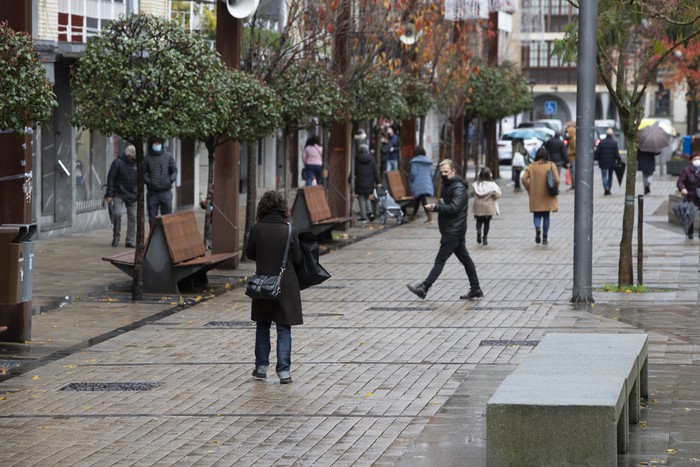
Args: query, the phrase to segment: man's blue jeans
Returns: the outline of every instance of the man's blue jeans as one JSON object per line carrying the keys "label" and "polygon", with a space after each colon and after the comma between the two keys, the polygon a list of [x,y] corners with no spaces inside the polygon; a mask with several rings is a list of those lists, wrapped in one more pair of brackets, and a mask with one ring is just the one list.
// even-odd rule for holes
{"label": "man's blue jeans", "polygon": [[610,191],[611,189],[613,179],[613,175],[614,169],[612,168],[601,168],[601,172],[603,185],[605,190]]}
{"label": "man's blue jeans", "polygon": [[[290,376],[292,338],[291,333],[291,326],[276,323],[277,337],[277,344],[276,349],[277,357],[276,372],[282,379]],[[257,322],[256,331],[255,354],[255,364],[258,371],[266,372],[269,365],[269,356],[271,348],[270,339],[270,334],[271,322]]]}

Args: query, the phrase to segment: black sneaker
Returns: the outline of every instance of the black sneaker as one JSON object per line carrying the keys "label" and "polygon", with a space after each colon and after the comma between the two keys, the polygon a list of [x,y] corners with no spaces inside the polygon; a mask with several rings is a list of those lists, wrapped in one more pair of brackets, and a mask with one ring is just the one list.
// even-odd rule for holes
{"label": "black sneaker", "polygon": [[266,373],[258,372],[257,368],[256,370],[255,368],[252,373],[252,375],[255,379],[262,380],[266,379]]}
{"label": "black sneaker", "polygon": [[538,244],[541,242],[541,236],[540,238],[541,233],[539,229],[537,229],[536,232],[535,242]]}
{"label": "black sneaker", "polygon": [[467,300],[468,300],[485,297],[481,289],[480,288],[475,290],[474,289],[470,289],[470,291],[465,295],[460,296],[460,299]]}
{"label": "black sneaker", "polygon": [[112,243],[111,242],[112,247],[117,247],[120,239],[118,237],[114,237]]}
{"label": "black sneaker", "polygon": [[288,384],[292,383],[292,379],[290,375],[289,377],[284,378],[280,378],[280,384]]}
{"label": "black sneaker", "polygon": [[425,286],[423,282],[414,286],[410,284],[407,285],[407,288],[413,293],[422,299],[425,299],[428,290]]}
{"label": "black sneaker", "polygon": [[135,248],[135,245],[132,243],[129,242],[125,244],[125,247],[128,248]]}

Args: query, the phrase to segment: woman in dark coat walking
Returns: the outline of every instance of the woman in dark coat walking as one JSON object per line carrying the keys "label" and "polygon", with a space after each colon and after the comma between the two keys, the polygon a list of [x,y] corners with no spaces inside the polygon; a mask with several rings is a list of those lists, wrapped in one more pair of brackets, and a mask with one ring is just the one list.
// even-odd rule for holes
{"label": "woman in dark coat walking", "polygon": [[363,143],[359,145],[355,159],[355,192],[358,196],[360,211],[360,222],[366,222],[368,218],[371,222],[374,218],[373,209],[369,197],[373,192],[375,187],[380,181],[375,161],[370,152],[368,145]]}
{"label": "woman in dark coat walking", "polygon": [[[269,363],[271,322],[276,323],[277,337],[277,360],[276,371],[282,385],[292,382],[290,370],[292,341],[291,326],[303,324],[300,290],[295,269],[301,266],[302,258],[296,229],[292,228],[291,242],[281,288],[281,296],[276,300],[252,299],[251,320],[256,321],[255,366],[252,376],[258,379],[265,379]],[[290,220],[290,213],[286,200],[277,191],[268,191],[262,197],[257,207],[256,222],[251,229],[245,252],[247,257],[256,262],[256,273],[264,275],[275,275],[279,274],[288,235],[288,224]]]}
{"label": "woman in dark coat walking", "polygon": [[611,195],[611,191],[614,169],[621,160],[619,153],[619,148],[617,142],[614,138],[614,133],[611,127],[606,130],[606,138],[601,140],[598,145],[595,152],[595,156],[601,170],[602,180],[605,192],[603,193],[606,195]]}
{"label": "woman in dark coat walking", "polygon": [[[682,170],[677,183],[677,187],[681,194],[696,205],[700,210],[700,152],[696,152],[691,155],[691,165],[687,166]],[[693,239],[694,233],[694,227],[691,225],[690,229],[687,233],[688,239]]]}
{"label": "woman in dark coat walking", "polygon": [[638,150],[637,154],[638,164],[638,170],[643,172],[643,178],[644,194],[650,194],[650,185],[655,171],[655,167],[656,163],[655,158],[659,153],[650,152]]}

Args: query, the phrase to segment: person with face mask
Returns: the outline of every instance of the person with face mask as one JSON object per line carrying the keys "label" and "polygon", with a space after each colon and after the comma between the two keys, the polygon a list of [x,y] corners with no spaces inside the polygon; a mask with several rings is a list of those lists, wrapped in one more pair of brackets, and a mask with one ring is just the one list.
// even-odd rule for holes
{"label": "person with face mask", "polygon": [[174,159],[172,155],[164,149],[162,138],[155,138],[150,141],[145,159],[145,183],[148,189],[147,196],[147,204],[149,223],[152,227],[157,216],[172,213],[172,195],[171,188],[177,177],[177,167]]}
{"label": "person with face mask", "polygon": [[[691,164],[682,170],[677,183],[677,187],[683,196],[694,203],[700,209],[700,152],[696,152],[691,155]],[[690,229],[687,233],[687,239],[693,239],[694,235],[694,227],[691,225]]]}
{"label": "person with face mask", "polygon": [[434,265],[426,280],[416,285],[407,285],[408,289],[420,298],[425,299],[427,293],[441,273],[447,260],[453,253],[464,266],[471,287],[467,294],[460,296],[460,299],[476,299],[484,296],[479,283],[475,266],[466,248],[465,238],[467,227],[468,195],[466,182],[457,174],[453,161],[448,158],[439,163],[439,169],[443,186],[440,202],[436,204],[429,204],[425,206],[427,210],[438,213],[438,224],[441,235],[440,246]]}
{"label": "person with face mask", "polygon": [[125,210],[127,214],[127,230],[125,246],[129,248],[135,248],[136,217],[137,203],[137,175],[136,152],[134,145],[129,145],[121,155],[112,162],[107,177],[107,187],[105,195],[105,201],[113,204],[113,236],[112,247],[118,247],[120,239],[121,218]]}

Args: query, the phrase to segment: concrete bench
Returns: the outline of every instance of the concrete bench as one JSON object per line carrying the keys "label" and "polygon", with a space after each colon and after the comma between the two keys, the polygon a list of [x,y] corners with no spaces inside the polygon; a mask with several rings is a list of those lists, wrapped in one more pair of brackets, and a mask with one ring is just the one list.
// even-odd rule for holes
{"label": "concrete bench", "polygon": [[[147,293],[165,293],[178,294],[181,286],[190,288],[207,284],[207,271],[226,261],[239,257],[242,252],[208,254],[199,231],[194,211],[164,215],[157,218],[155,223],[151,228],[145,250],[143,268],[143,290]],[[134,250],[101,258],[133,277],[135,272],[134,263]]]}
{"label": "concrete bench", "polygon": [[300,232],[309,231],[313,233],[320,241],[330,241],[332,238],[332,230],[345,224],[351,221],[353,217],[333,217],[325,194],[324,188],[319,185],[307,187],[299,188],[296,195],[291,212],[292,223]]}
{"label": "concrete bench", "polygon": [[617,465],[617,453],[626,451],[629,443],[629,423],[637,423],[640,417],[641,397],[648,397],[648,347],[646,334],[548,334],[531,353],[502,383],[487,404],[487,466],[527,465],[588,465],[592,466]]}

